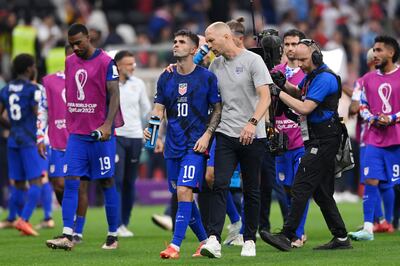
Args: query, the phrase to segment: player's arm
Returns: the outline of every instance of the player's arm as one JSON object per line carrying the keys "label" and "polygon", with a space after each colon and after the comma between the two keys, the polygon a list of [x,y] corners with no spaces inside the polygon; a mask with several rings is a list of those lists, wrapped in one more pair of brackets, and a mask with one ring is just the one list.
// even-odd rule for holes
{"label": "player's arm", "polygon": [[48,109],[47,98],[45,90],[43,90],[42,93],[42,97],[40,101],[38,106],[37,125],[37,134],[36,132],[37,139],[37,143],[38,151],[41,157],[46,158],[46,148],[44,143],[45,135],[45,131],[48,125]]}
{"label": "player's arm", "polygon": [[208,147],[209,146],[209,142],[215,131],[217,127],[220,122],[222,113],[222,106],[221,102],[218,102],[212,105],[212,111],[208,127],[207,129],[202,136],[197,141],[193,149],[195,152],[204,153]]}
{"label": "player's arm", "polygon": [[107,115],[106,119],[103,125],[99,128],[96,130],[100,130],[102,132],[102,136],[101,140],[104,141],[110,139],[112,133],[111,130],[113,125],[114,119],[116,115],[119,110],[120,103],[119,86],[119,81],[117,80],[110,80],[112,81],[107,81],[107,92],[109,96],[108,112]]}
{"label": "player's arm", "polygon": [[5,107],[3,103],[3,102],[0,101],[0,123],[4,128],[9,129],[11,128],[11,124],[10,123],[4,116]]}

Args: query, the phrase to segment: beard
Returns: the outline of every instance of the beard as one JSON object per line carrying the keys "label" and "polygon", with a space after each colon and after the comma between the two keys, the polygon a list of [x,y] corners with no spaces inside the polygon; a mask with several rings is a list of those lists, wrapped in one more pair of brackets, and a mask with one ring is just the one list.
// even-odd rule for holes
{"label": "beard", "polygon": [[379,64],[375,65],[375,68],[382,71],[387,65],[388,64],[388,60],[386,59],[382,59],[382,62]]}

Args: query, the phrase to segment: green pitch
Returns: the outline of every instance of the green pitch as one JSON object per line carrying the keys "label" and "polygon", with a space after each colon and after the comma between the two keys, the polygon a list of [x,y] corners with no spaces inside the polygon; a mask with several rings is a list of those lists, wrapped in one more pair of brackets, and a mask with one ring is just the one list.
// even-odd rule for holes
{"label": "green pitch", "polygon": [[[59,250],[51,250],[44,245],[45,241],[61,233],[61,210],[55,211],[56,229],[46,230],[40,230],[40,237],[23,237],[14,229],[0,230],[0,265],[118,265],[170,265],[174,264],[185,265],[262,265],[378,265],[400,265],[400,237],[398,232],[391,234],[376,234],[373,242],[353,242],[354,250],[330,251],[313,251],[312,247],[327,242],[331,238],[317,206],[313,203],[311,207],[306,227],[306,231],[309,239],[304,248],[285,253],[279,251],[267,245],[261,240],[257,240],[257,256],[253,258],[240,258],[241,247],[222,247],[222,258],[218,260],[205,258],[192,259],[191,255],[195,250],[198,244],[192,232],[189,230],[181,248],[181,259],[172,261],[159,260],[159,253],[171,239],[170,232],[164,231],[153,225],[150,218],[153,213],[162,213],[163,206],[151,207],[136,206],[133,211],[132,223],[129,228],[136,234],[133,238],[120,238],[118,250],[102,250],[101,246],[106,236],[107,229],[105,219],[104,209],[89,209],[85,229],[84,242],[76,247],[70,252]],[[360,202],[359,204],[340,204],[339,207],[346,223],[348,230],[353,230],[362,223],[362,207]],[[282,220],[280,216],[278,206],[274,204],[271,217],[273,228],[277,229],[281,227]],[[42,218],[42,210],[37,210],[32,219],[34,225]],[[1,218],[5,219],[5,214],[1,214]]]}

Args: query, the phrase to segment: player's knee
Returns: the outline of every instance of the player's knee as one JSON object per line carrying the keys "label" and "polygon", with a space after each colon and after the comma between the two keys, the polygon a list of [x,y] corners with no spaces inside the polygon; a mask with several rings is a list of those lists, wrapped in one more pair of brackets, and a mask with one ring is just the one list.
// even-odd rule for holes
{"label": "player's knee", "polygon": [[26,188],[26,182],[24,181],[15,181],[15,182],[14,184],[17,189],[21,190],[25,190]]}
{"label": "player's knee", "polygon": [[379,180],[377,179],[371,179],[369,178],[365,180],[365,184],[373,186],[377,186],[379,184]]}
{"label": "player's knee", "polygon": [[191,187],[182,186],[178,186],[177,189],[178,202],[179,201],[192,201],[193,199],[193,192]]}
{"label": "player's knee", "polygon": [[35,185],[40,186],[42,185],[42,181],[40,176],[39,178],[37,178],[29,180],[29,184],[31,185]]}
{"label": "player's knee", "polygon": [[105,179],[100,179],[100,183],[102,188],[109,188],[113,186],[114,184],[114,179],[112,178],[103,178]]}

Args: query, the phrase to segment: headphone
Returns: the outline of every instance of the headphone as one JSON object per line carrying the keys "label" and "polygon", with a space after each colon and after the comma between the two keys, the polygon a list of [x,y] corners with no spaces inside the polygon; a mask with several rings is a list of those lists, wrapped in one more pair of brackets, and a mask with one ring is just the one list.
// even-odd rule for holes
{"label": "headphone", "polygon": [[315,50],[312,53],[311,58],[314,65],[318,67],[322,65],[323,63],[323,55],[318,45],[314,40],[310,39],[301,39],[299,42],[299,44],[303,44],[309,47],[311,47]]}

